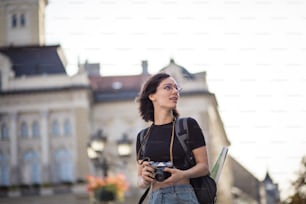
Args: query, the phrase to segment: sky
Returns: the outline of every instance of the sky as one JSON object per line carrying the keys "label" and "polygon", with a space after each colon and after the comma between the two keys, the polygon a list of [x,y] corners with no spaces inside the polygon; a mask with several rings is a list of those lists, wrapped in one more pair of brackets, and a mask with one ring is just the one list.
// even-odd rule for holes
{"label": "sky", "polygon": [[284,197],[296,175],[302,156],[306,154],[306,11],[306,2],[302,0],[189,0],[86,0],[50,0],[46,10],[46,44],[61,44],[68,62],[68,71],[71,76],[75,73],[78,62],[100,63],[102,75],[118,75],[141,74],[141,60],[148,60],[149,72],[153,74],[169,64],[171,58],[192,73],[206,71],[209,90],[216,95],[219,106],[219,110],[227,136],[231,143],[229,153],[259,179],[264,179],[267,170],[274,181],[278,183]]}

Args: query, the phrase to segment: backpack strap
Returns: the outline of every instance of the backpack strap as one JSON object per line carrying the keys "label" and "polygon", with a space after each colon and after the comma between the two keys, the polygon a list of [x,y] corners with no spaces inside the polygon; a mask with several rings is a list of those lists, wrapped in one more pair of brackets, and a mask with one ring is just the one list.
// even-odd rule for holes
{"label": "backpack strap", "polygon": [[148,128],[143,129],[141,130],[139,140],[140,138],[140,145],[141,145],[139,150],[138,151],[137,156],[136,160],[137,158],[137,162],[140,158],[140,156],[144,156],[142,155],[144,154],[147,140],[147,138],[145,138],[145,136],[148,130]]}
{"label": "backpack strap", "polygon": [[[139,140],[140,138],[140,142],[141,146],[137,154],[137,163],[139,159],[140,161],[140,156],[144,154],[147,140],[147,138],[145,138],[145,136],[147,132],[148,130],[149,132],[149,128],[148,128],[141,130]],[[152,186],[149,186],[142,195],[138,202],[138,204],[142,204],[150,190],[150,187]]]}
{"label": "backpack strap", "polygon": [[188,118],[184,117],[182,118],[177,118],[176,120],[175,129],[176,135],[186,155],[186,159],[189,165],[194,166],[196,163],[192,152],[189,146],[189,137],[188,124],[187,122]]}

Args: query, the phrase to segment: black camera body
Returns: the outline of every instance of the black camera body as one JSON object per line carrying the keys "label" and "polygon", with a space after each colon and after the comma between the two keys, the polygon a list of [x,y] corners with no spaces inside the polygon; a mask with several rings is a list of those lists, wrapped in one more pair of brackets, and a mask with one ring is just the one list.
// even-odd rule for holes
{"label": "black camera body", "polygon": [[158,162],[150,161],[149,163],[154,169],[153,176],[154,174],[154,179],[157,181],[161,182],[165,180],[172,175],[170,174],[172,173],[166,172],[164,170],[166,167],[171,168],[173,168],[173,165],[171,161],[165,162]]}

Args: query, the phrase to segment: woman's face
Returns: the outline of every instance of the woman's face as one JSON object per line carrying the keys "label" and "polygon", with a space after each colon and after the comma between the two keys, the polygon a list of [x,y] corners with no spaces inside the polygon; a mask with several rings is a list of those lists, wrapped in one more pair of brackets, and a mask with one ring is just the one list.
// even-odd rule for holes
{"label": "woman's face", "polygon": [[169,77],[165,79],[161,81],[161,82],[158,86],[155,93],[150,95],[149,98],[152,102],[154,106],[154,109],[160,108],[165,109],[172,109],[176,108],[177,103],[179,98],[179,93],[180,89],[177,84],[175,80],[171,77]]}

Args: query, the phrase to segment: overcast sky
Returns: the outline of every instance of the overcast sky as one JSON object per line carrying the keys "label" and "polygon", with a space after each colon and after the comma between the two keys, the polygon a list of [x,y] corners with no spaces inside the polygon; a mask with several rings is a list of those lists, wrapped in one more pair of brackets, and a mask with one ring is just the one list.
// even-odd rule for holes
{"label": "overcast sky", "polygon": [[50,0],[46,12],[46,36],[47,44],[61,44],[67,57],[69,73],[74,75],[78,58],[83,64],[86,59],[92,63],[101,63],[102,75],[140,74],[141,70],[141,60],[148,60],[150,73],[155,73],[169,63],[170,58],[192,73],[206,71],[210,91],[216,94],[220,112],[228,138],[231,142],[230,154],[235,158],[259,179],[263,179],[267,170],[283,192],[288,189],[290,181],[294,180],[302,155],[306,155],[306,11],[306,2],[302,0],[216,0],[212,1],[204,0],[123,0]]}

